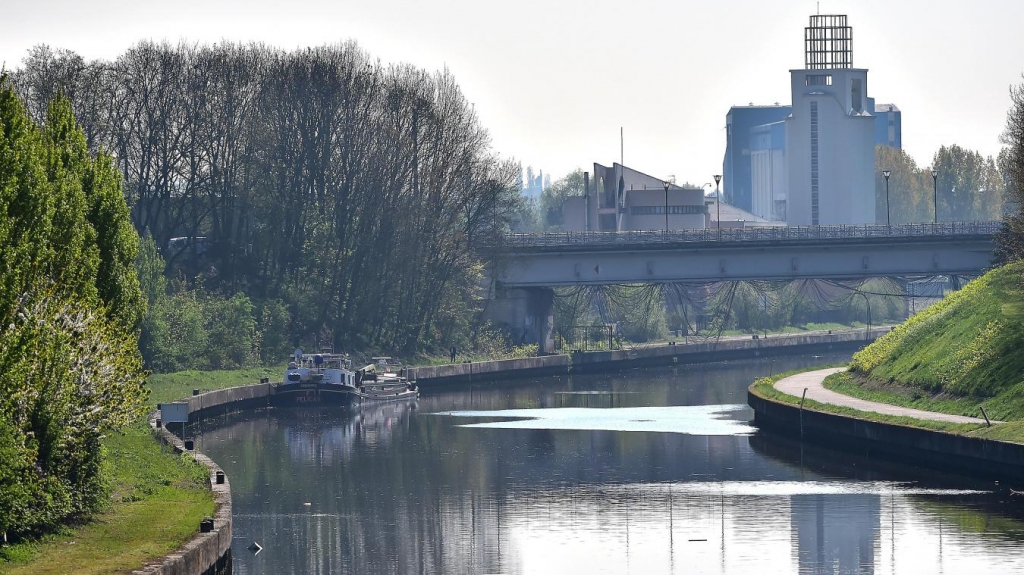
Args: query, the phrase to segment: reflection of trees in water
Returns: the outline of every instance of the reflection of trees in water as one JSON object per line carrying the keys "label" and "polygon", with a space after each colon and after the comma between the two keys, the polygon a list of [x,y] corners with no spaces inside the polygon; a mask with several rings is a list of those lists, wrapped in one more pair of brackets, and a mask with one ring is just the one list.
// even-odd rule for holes
{"label": "reflection of trees in water", "polygon": [[[789,553],[789,499],[677,495],[670,507],[668,491],[644,492],[634,488],[640,484],[725,480],[800,479],[801,469],[769,457],[751,457],[747,437],[709,437],[672,434],[471,429],[456,426],[464,421],[423,413],[458,406],[472,409],[554,406],[556,391],[608,388],[638,392],[652,404],[701,402],[707,397],[733,397],[767,366],[754,362],[697,369],[640,370],[544,386],[538,382],[474,388],[471,403],[465,390],[429,391],[418,403],[417,414],[364,411],[361,415],[330,410],[274,409],[252,415],[239,414],[219,419],[199,444],[228,472],[232,485],[236,517],[235,573],[522,573],[530,548],[521,546],[523,538],[563,535],[570,529],[608,529],[613,543],[629,537],[628,549],[641,553],[655,536],[664,538],[666,554],[673,520],[677,568],[687,564],[686,536],[707,537],[715,558],[723,558],[751,541],[750,526],[767,526],[781,537],[779,549]],[[256,558],[243,549],[254,539],[267,548]],[[780,360],[777,372],[791,368]],[[613,494],[608,485],[624,486]]]}
{"label": "reflection of trees in water", "polygon": [[[275,410],[249,418],[240,414],[222,422],[223,427],[207,433],[207,451],[225,468],[233,484],[236,544],[234,573],[447,573],[520,572],[499,533],[501,501],[486,491],[473,491],[473,472],[463,473],[459,448],[439,437],[439,428],[410,428],[411,407],[393,407],[342,414],[304,410]],[[267,549],[255,558],[243,548],[254,539]],[[443,444],[460,462],[438,462],[437,454]]]}

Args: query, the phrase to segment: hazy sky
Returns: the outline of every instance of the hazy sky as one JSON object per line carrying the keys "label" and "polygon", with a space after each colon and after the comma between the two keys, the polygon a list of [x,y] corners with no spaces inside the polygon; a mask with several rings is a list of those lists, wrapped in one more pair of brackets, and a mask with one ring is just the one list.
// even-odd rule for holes
{"label": "hazy sky", "polygon": [[726,112],[734,104],[790,102],[788,69],[803,67],[803,28],[820,3],[820,13],[848,14],[854,30],[854,66],[870,69],[867,95],[902,108],[904,148],[924,167],[940,145],[956,143],[994,156],[1009,104],[1008,86],[1021,83],[1024,70],[1024,0],[839,0],[794,2],[790,0],[587,0],[518,0],[512,3],[483,0],[275,0],[77,1],[0,0],[0,62],[15,68],[31,46],[42,43],[74,50],[88,58],[112,58],[140,39],[211,42],[259,40],[285,49],[352,39],[384,62],[409,62],[428,69],[449,67],[474,105],[498,152],[558,177],[575,168],[619,159],[619,127],[625,128],[625,164],[661,178],[670,174],[699,185],[721,170]]}

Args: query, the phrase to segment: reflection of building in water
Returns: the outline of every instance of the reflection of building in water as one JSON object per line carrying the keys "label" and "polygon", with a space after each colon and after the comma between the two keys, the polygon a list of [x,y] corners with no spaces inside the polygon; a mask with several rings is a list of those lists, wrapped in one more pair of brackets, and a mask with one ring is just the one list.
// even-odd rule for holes
{"label": "reflection of building in water", "polygon": [[880,534],[880,514],[881,504],[879,495],[794,495],[791,499],[791,535],[797,539],[799,573],[820,574],[847,573],[874,574],[875,556]]}

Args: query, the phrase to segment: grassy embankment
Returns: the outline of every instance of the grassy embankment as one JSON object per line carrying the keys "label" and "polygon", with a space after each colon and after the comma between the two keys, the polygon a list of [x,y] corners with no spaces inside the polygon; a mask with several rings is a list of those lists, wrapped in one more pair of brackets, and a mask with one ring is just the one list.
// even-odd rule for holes
{"label": "grassy embankment", "polygon": [[[5,575],[74,574],[102,574],[130,570],[175,549],[195,533],[202,518],[212,514],[214,507],[211,494],[206,487],[206,470],[186,455],[177,455],[154,439],[145,424],[141,422],[121,433],[104,438],[106,457],[104,470],[111,493],[109,504],[90,521],[38,541],[0,547],[0,573]],[[193,389],[210,390],[256,382],[262,377],[278,378],[283,371],[281,367],[208,372],[188,371],[169,374],[154,374],[148,380],[152,392],[148,401],[153,405],[190,396]]]}
{"label": "grassy embankment", "polygon": [[[944,422],[920,420],[913,418],[866,412],[846,407],[820,403],[810,399],[806,399],[803,404],[805,409],[847,416],[865,420],[960,434],[970,434],[984,427],[984,424],[957,424]],[[773,386],[776,381],[797,373],[840,366],[836,365],[825,365],[807,369],[787,372],[770,377],[759,378],[750,388],[752,392],[761,397],[790,405],[799,405],[802,398],[783,393]]]}
{"label": "grassy embankment", "polygon": [[106,453],[103,472],[110,486],[111,496],[106,508],[82,525],[67,527],[63,532],[35,541],[0,548],[0,573],[8,575],[67,574],[106,574],[138,568],[148,560],[170,552],[192,536],[202,518],[212,514],[214,507],[211,494],[205,486],[207,470],[187,456],[177,455],[156,441],[141,423],[120,433],[105,438],[103,447]]}
{"label": "grassy embankment", "polygon": [[[1024,443],[1024,264],[1018,263],[992,271],[908,320],[854,356],[850,372],[833,375],[824,381],[826,387],[855,397],[931,411],[982,417],[982,406],[991,419],[1006,422],[993,426],[939,426],[945,431]],[[758,393],[768,396],[777,392],[758,385]],[[877,420],[881,417],[856,412],[857,416]],[[936,428],[929,423],[910,423],[919,427]],[[821,410],[836,412],[829,406]]]}

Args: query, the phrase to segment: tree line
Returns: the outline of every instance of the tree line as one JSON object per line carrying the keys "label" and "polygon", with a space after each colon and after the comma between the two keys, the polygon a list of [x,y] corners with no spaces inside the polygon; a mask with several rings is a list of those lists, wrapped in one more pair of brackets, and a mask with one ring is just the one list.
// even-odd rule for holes
{"label": "tree line", "polygon": [[[36,46],[11,76],[32,117],[40,119],[54,94],[66,93],[82,126],[88,148],[108,150],[122,176],[134,226],[144,236],[152,238],[166,264],[172,290],[201,290],[226,300],[242,292],[251,305],[250,319],[258,322],[264,310],[287,310],[282,348],[299,343],[347,349],[380,348],[408,353],[424,348],[468,345],[477,322],[484,263],[474,247],[499,241],[520,209],[519,165],[495,155],[473,109],[448,71],[432,73],[406,65],[383,65],[353,43],[285,51],[259,44],[175,45],[141,42],[112,61],[87,61],[72,52]],[[145,329],[142,338],[147,360],[160,353],[147,347],[159,340]],[[185,329],[169,316],[157,319],[172,332]]]}
{"label": "tree line", "polygon": [[[935,153],[930,166],[919,166],[911,156],[902,150],[882,145],[876,146],[875,194],[876,222],[903,223],[977,221],[998,221],[1012,208],[1008,192],[1010,149],[1005,147],[996,158],[983,156],[979,153],[954,144],[942,147]],[[888,199],[884,171],[890,171]]]}
{"label": "tree line", "polygon": [[84,134],[76,125],[69,100],[58,97],[47,106],[41,123],[31,120],[7,78],[0,75],[0,536],[5,541],[49,531],[66,520],[86,516],[103,502],[106,489],[100,474],[102,435],[138,420],[146,393],[136,331],[145,309],[134,264],[139,242],[121,189],[121,177],[110,154],[89,154]]}

